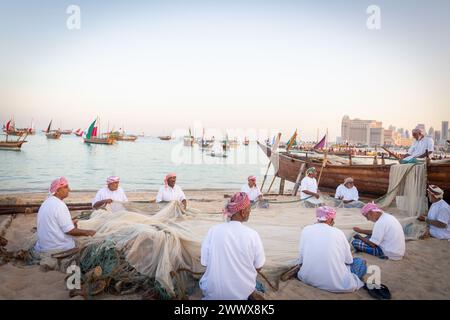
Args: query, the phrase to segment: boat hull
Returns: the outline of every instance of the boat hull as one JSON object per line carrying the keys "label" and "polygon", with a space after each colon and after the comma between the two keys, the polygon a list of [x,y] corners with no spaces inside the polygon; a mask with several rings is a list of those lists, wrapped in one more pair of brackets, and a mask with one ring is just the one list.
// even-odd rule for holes
{"label": "boat hull", "polygon": [[9,150],[20,151],[21,149],[22,144],[26,142],[27,141],[13,142],[7,142],[3,141],[1,142],[0,143],[0,150]]}
{"label": "boat hull", "polygon": [[50,133],[47,133],[46,135],[47,139],[60,139],[61,135],[61,133],[59,132],[54,132]]}
{"label": "boat hull", "polygon": [[[387,193],[389,185],[389,176],[391,163],[384,165],[327,165],[324,167],[320,182],[320,188],[335,190],[348,176],[353,178],[360,194],[363,195],[379,197]],[[295,183],[302,164],[305,163],[307,167],[315,167],[319,173],[322,169],[322,164],[302,159],[297,159],[294,155],[279,153],[279,169],[276,176],[291,182]],[[445,191],[444,197],[448,202],[450,199],[450,163],[430,163],[427,167],[427,183],[437,185]],[[270,157],[272,150],[266,146],[258,142],[259,145],[265,154]]]}
{"label": "boat hull", "polygon": [[114,139],[96,138],[91,138],[89,139],[85,138],[84,141],[84,143],[91,144],[111,145],[114,144]]}

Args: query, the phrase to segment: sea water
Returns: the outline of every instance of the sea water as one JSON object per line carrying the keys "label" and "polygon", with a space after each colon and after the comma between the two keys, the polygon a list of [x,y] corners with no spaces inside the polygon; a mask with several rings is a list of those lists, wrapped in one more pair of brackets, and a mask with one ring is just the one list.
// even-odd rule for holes
{"label": "sea water", "polygon": [[[71,190],[79,190],[94,191],[105,185],[107,176],[116,175],[121,178],[121,186],[127,191],[139,191],[156,190],[163,184],[164,176],[170,172],[177,172],[177,183],[185,189],[238,189],[244,184],[249,175],[256,175],[259,183],[266,170],[269,160],[254,141],[248,146],[241,145],[227,151],[228,158],[211,157],[209,151],[201,149],[197,144],[192,147],[183,146],[182,139],[162,141],[155,137],[140,137],[134,142],[119,141],[112,145],[91,145],[84,143],[83,139],[74,135],[62,135],[60,140],[49,140],[43,133],[27,137],[21,151],[0,150],[0,193],[29,192],[45,192],[54,178],[61,176],[67,177]],[[268,177],[267,187],[272,177]],[[273,170],[268,173],[273,175]]]}

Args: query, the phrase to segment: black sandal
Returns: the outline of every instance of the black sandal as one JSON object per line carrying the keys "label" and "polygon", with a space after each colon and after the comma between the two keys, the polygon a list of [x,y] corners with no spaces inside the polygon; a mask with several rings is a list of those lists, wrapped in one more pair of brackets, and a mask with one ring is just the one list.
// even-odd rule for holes
{"label": "black sandal", "polygon": [[363,288],[366,289],[371,297],[378,300],[390,300],[391,298],[391,294],[388,288],[388,287],[383,284],[381,284],[379,289],[375,288],[371,289],[370,290],[366,284],[365,284]]}

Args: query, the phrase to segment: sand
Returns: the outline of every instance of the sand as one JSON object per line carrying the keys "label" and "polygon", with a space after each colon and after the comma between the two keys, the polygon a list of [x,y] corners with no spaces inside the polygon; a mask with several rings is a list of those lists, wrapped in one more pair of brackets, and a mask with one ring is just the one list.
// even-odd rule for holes
{"label": "sand", "polygon": [[[383,260],[364,254],[355,254],[367,260],[369,265],[378,265],[381,270],[381,282],[388,286],[394,299],[450,299],[450,242],[433,239],[409,241],[406,244],[406,255],[402,261]],[[44,272],[37,266],[23,266],[9,263],[0,267],[0,299],[70,299],[69,292],[65,286],[65,274],[57,271]],[[372,299],[366,291],[362,289],[354,293],[340,294],[329,293],[306,285],[295,279],[280,283],[280,287],[278,291],[269,290],[265,295],[265,299]],[[4,236],[10,241],[6,247],[8,251],[18,250],[24,246],[24,239],[32,233],[36,223],[36,214],[20,214],[15,216],[10,225],[3,223],[6,227]],[[209,190],[185,191],[191,206],[204,212],[219,212],[225,200],[224,196],[233,192],[228,190],[215,191]],[[66,202],[88,202],[95,194],[91,192],[72,192]],[[18,197],[21,201],[34,202],[41,202],[47,195],[43,193],[8,195]],[[130,200],[149,200],[155,198],[156,192],[127,193]],[[102,295],[97,299],[140,299],[139,295],[122,296]],[[0,234],[2,222],[9,220],[11,216],[0,216]],[[280,201],[290,199],[285,196],[271,197]],[[196,294],[191,299],[196,299],[200,296]],[[73,217],[80,212],[72,212]],[[2,195],[0,201],[8,196]]]}

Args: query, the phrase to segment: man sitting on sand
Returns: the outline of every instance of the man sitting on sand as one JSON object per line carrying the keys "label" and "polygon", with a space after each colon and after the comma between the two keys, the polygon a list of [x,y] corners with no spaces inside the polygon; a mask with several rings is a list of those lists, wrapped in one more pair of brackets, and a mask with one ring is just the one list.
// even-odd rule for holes
{"label": "man sitting on sand", "polygon": [[363,287],[364,283],[360,280],[366,273],[367,269],[366,262],[360,258],[353,258],[351,252],[350,246],[345,235],[340,229],[333,227],[336,215],[336,211],[331,207],[323,206],[316,209],[317,223],[304,227],[300,240],[300,252],[299,263],[301,266],[297,275],[299,280],[310,285],[326,291],[335,292],[353,292]]}
{"label": "man sitting on sand", "polygon": [[364,230],[355,226],[353,230],[358,233],[365,234],[367,237],[362,237],[358,234],[354,235],[354,239],[352,242],[353,247],[358,251],[364,252],[382,258],[388,258],[394,260],[401,260],[405,252],[405,237],[403,229],[399,221],[393,216],[385,212],[374,203],[368,203],[360,210],[366,219],[375,223],[373,230]]}
{"label": "man sitting on sand", "polygon": [[248,221],[250,215],[251,207],[250,201],[246,193],[241,192],[235,194],[230,200],[223,211],[227,218],[227,222],[215,226],[210,229],[202,243],[201,250],[201,264],[207,268],[199,283],[201,289],[206,300],[248,300],[255,290],[256,284],[257,273],[263,266],[265,262],[265,256],[262,242],[257,232],[242,223]]}
{"label": "man sitting on sand", "polygon": [[64,177],[60,177],[52,182],[49,190],[50,195],[43,203],[39,209],[37,216],[37,241],[33,249],[39,253],[43,253],[51,251],[65,251],[75,248],[74,236],[93,236],[96,232],[93,230],[88,230],[78,229],[77,225],[77,221],[72,219],[68,207],[63,201],[69,194],[70,189],[67,181]]}
{"label": "man sitting on sand", "polygon": [[186,209],[187,203],[185,195],[181,188],[176,183],[176,173],[170,173],[166,175],[164,181],[164,185],[160,188],[156,198],[157,203],[174,201],[178,201],[182,203],[184,208]]}
{"label": "man sitting on sand", "polygon": [[355,185],[354,186],[354,182],[353,178],[349,177],[345,179],[343,184],[339,185],[337,189],[336,190],[335,198],[340,200],[343,202],[344,208],[361,208],[365,205],[364,204],[363,202],[359,201],[359,196],[358,191]]}
{"label": "man sitting on sand", "polygon": [[249,176],[248,179],[248,183],[242,186],[241,191],[241,192],[245,192],[248,196],[252,204],[253,203],[257,201],[262,200],[263,195],[259,189],[256,184],[256,176]]}
{"label": "man sitting on sand", "polygon": [[418,217],[419,220],[426,222],[428,227],[424,235],[421,236],[421,240],[431,236],[438,239],[443,239],[447,240],[450,239],[450,207],[448,203],[444,199],[443,201],[444,191],[436,185],[431,185],[427,188],[429,201],[432,203],[427,215],[422,215]]}
{"label": "man sitting on sand", "polygon": [[300,196],[301,200],[303,200],[306,207],[314,208],[323,205],[322,201],[321,201],[316,178],[317,174],[315,167],[311,167],[306,170],[306,176],[302,179],[300,187],[301,191]]}
{"label": "man sitting on sand", "polygon": [[122,202],[128,202],[128,200],[123,189],[119,186],[120,178],[116,176],[111,176],[107,178],[107,186],[100,189],[93,200],[92,203],[93,208],[97,210],[102,207],[115,201]]}
{"label": "man sitting on sand", "polygon": [[[432,138],[425,136],[423,129],[419,128],[412,129],[412,134],[415,140],[409,149],[408,152],[405,156],[400,162],[401,164],[412,163],[416,163],[418,158],[424,158],[431,155],[434,151],[434,142]],[[429,151],[427,156],[426,151]]]}

